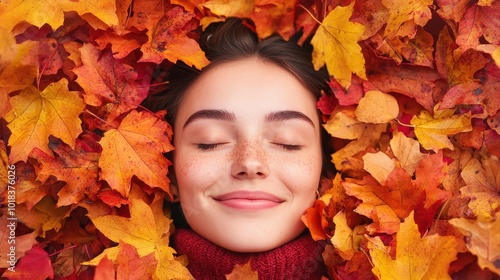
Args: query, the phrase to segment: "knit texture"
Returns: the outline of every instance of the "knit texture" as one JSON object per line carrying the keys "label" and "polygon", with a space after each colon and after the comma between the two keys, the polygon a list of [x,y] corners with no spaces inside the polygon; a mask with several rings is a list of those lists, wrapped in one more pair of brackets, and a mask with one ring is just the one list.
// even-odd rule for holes
{"label": "knit texture", "polygon": [[241,253],[230,251],[212,243],[191,230],[185,229],[177,229],[173,239],[174,247],[179,255],[187,255],[189,262],[188,268],[192,275],[198,280],[204,280],[225,279],[225,275],[230,273],[236,264],[244,264],[251,260],[251,265],[253,270],[259,272],[259,279],[305,279],[312,280],[319,279],[326,274],[326,269],[323,262],[322,254],[324,247],[320,244],[312,239],[309,233],[306,232],[290,242],[270,251],[255,253]]}

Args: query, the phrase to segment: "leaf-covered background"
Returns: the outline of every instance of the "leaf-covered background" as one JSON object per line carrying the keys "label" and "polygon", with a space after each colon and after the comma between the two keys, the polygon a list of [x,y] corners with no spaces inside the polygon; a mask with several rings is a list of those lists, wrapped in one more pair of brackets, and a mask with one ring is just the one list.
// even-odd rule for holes
{"label": "leaf-covered background", "polygon": [[[145,98],[168,87],[167,70],[178,60],[201,70],[208,62],[197,42],[202,30],[212,23],[235,17],[247,19],[262,40],[276,32],[286,39],[301,30],[300,44],[312,36],[314,67],[328,69],[331,92],[325,93],[318,103],[333,147],[332,161],[338,172],[321,181],[321,196],[302,218],[314,238],[330,241],[323,255],[331,279],[495,279],[500,272],[500,0],[373,0],[369,1],[255,0],[146,0],[82,0],[78,1],[0,0],[0,188],[2,204],[0,222],[0,270],[7,279],[166,279],[190,279],[185,258],[177,255],[168,243],[172,228],[164,202],[170,195],[167,173],[170,163],[163,155],[171,150],[172,129],[163,119],[164,112],[152,113],[140,105]],[[17,272],[8,271],[8,202],[9,168],[15,168]],[[233,275],[240,275],[249,268],[236,267]]]}

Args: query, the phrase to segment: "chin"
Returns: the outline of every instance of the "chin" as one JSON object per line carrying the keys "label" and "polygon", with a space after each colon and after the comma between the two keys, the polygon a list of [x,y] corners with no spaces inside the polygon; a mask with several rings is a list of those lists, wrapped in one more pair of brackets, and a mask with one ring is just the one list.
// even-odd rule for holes
{"label": "chin", "polygon": [[244,228],[229,230],[224,230],[225,234],[223,235],[219,234],[215,234],[217,238],[209,238],[205,237],[217,245],[224,248],[235,252],[246,253],[252,253],[268,251],[283,245],[291,241],[300,235],[304,231],[305,227],[302,223],[300,226],[296,226],[292,228],[288,228],[288,232],[283,232],[283,230],[277,230],[274,228],[270,231],[261,230],[257,231],[259,227],[256,225],[248,225]]}

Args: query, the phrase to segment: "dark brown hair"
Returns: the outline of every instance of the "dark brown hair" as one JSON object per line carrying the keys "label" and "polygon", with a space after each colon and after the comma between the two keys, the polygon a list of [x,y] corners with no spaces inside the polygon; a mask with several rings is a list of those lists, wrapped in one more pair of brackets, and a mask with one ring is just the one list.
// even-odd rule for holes
{"label": "dark brown hair", "polygon": [[174,125],[175,116],[183,95],[201,74],[211,68],[226,62],[235,61],[246,58],[255,57],[282,67],[297,77],[300,82],[314,95],[319,98],[322,90],[329,90],[325,81],[328,77],[324,72],[316,72],[312,64],[310,47],[299,46],[294,38],[287,42],[277,35],[272,36],[259,42],[257,35],[239,19],[231,18],[222,23],[211,24],[202,35],[199,42],[202,49],[211,63],[201,71],[179,62],[170,69],[167,78],[169,87],[164,92],[150,96],[142,105],[154,111],[163,109],[167,110],[166,120],[172,125]]}

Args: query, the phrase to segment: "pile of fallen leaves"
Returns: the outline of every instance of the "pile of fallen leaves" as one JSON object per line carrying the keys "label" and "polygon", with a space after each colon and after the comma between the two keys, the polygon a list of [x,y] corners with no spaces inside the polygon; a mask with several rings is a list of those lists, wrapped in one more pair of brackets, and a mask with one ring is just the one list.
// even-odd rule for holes
{"label": "pile of fallen leaves", "polygon": [[[255,0],[170,0],[133,1],[129,0],[31,1],[9,0],[0,2],[0,118],[0,188],[2,204],[0,222],[0,272],[8,279],[67,279],[192,278],[185,267],[187,260],[170,248],[171,220],[164,202],[170,195],[167,173],[170,163],[163,155],[171,150],[171,128],[163,119],[164,112],[152,113],[140,105],[145,98],[168,87],[164,73],[178,60],[201,70],[208,62],[197,41],[202,30],[211,23],[234,17],[248,19],[261,39],[276,33],[287,39],[301,29],[300,44],[312,36],[313,63],[316,68],[326,67],[330,75],[331,93],[325,93],[318,103],[334,148],[332,160],[338,172],[321,181],[322,195],[303,217],[314,239],[331,241],[323,254],[331,279],[490,279],[500,276],[500,0],[375,0],[371,1]],[[249,266],[237,266],[233,275],[242,274]]]}

